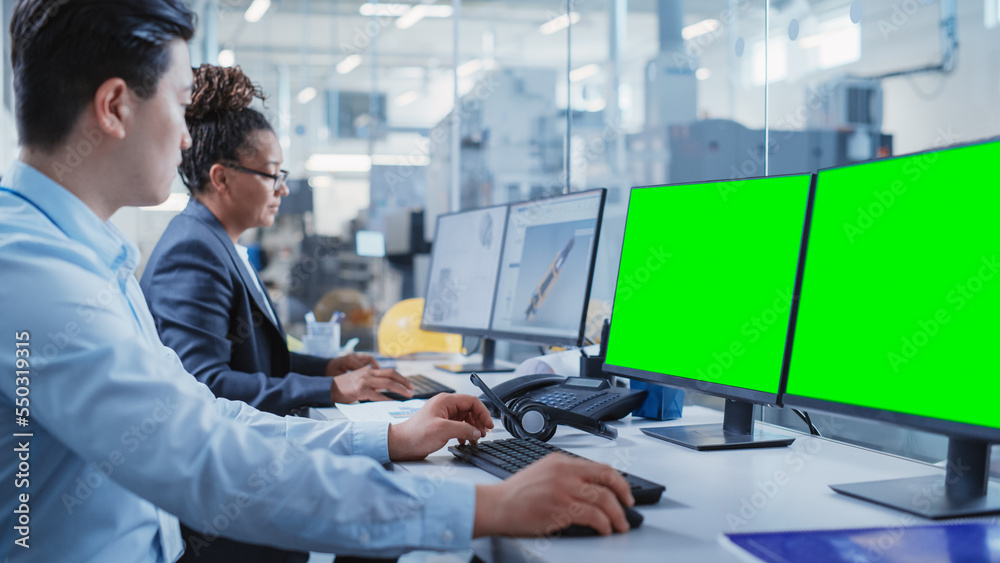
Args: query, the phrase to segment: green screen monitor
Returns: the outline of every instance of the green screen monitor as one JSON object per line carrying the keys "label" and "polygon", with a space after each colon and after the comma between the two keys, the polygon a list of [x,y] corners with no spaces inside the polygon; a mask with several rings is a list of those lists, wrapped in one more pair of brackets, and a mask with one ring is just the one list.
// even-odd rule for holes
{"label": "green screen monitor", "polygon": [[989,443],[1000,441],[1000,289],[1000,191],[995,168],[1000,162],[1000,142],[988,142],[819,171],[800,273],[797,310],[789,335],[790,358],[783,404],[887,422],[950,436],[946,476],[833,486],[836,491],[935,519],[1000,511],[1000,496],[988,490]]}
{"label": "green screen monitor", "polygon": [[640,380],[694,390],[727,398],[723,425],[673,426],[643,431],[647,434],[699,450],[785,446],[793,439],[753,429],[753,404],[778,404],[787,331],[812,175],[806,174],[632,189],[630,197],[604,371]]}

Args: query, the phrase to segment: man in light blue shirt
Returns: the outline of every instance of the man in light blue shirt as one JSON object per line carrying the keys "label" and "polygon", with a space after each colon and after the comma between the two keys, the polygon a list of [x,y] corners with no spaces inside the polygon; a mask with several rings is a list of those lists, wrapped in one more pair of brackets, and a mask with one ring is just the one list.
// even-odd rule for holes
{"label": "man in light blue shirt", "polygon": [[556,455],[499,484],[475,486],[384,472],[381,462],[422,458],[453,439],[476,440],[493,424],[484,406],[471,396],[443,396],[432,400],[407,422],[398,425],[330,423],[268,415],[240,402],[219,399],[184,370],[176,355],[161,344],[133,273],[138,251],[107,219],[120,207],[164,202],[183,149],[191,144],[183,119],[192,79],[186,42],[193,34],[193,17],[179,0],[22,0],[15,9],[11,27],[17,122],[22,151],[0,183],[0,310],[0,409],[6,421],[0,440],[0,508],[4,515],[0,557],[15,561],[175,561],[183,551],[177,520],[212,535],[288,549],[390,556],[415,548],[442,550],[465,549],[474,535],[543,535],[571,522],[591,526],[604,534],[628,529],[621,506],[632,502],[627,483],[609,467]]}

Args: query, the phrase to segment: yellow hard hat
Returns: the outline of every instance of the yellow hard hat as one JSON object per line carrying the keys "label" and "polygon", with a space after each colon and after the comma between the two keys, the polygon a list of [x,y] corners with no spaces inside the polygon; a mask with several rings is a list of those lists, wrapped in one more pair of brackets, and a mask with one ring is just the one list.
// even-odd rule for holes
{"label": "yellow hard hat", "polygon": [[417,352],[462,352],[462,339],[461,335],[423,331],[420,327],[424,303],[424,298],[412,298],[398,302],[387,311],[379,323],[377,334],[379,353],[392,357],[396,357]]}

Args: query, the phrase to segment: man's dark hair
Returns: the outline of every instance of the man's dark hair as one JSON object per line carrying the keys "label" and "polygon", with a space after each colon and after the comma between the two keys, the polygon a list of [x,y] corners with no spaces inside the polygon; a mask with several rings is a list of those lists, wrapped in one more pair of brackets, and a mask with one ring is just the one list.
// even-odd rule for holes
{"label": "man's dark hair", "polygon": [[18,0],[10,25],[12,62],[18,136],[21,145],[51,150],[63,142],[101,84],[111,78],[120,77],[141,100],[154,95],[160,79],[170,65],[170,43],[176,39],[190,40],[195,30],[195,14],[180,0]]}

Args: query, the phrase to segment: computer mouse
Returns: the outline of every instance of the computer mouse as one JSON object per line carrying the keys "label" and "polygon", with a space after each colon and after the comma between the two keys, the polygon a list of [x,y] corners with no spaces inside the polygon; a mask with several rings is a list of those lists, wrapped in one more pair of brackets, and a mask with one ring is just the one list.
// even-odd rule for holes
{"label": "computer mouse", "polygon": [[[555,535],[565,537],[582,537],[599,535],[596,530],[588,526],[576,525],[574,523]],[[636,529],[643,523],[643,515],[633,508],[625,507],[625,515],[631,529]]]}

